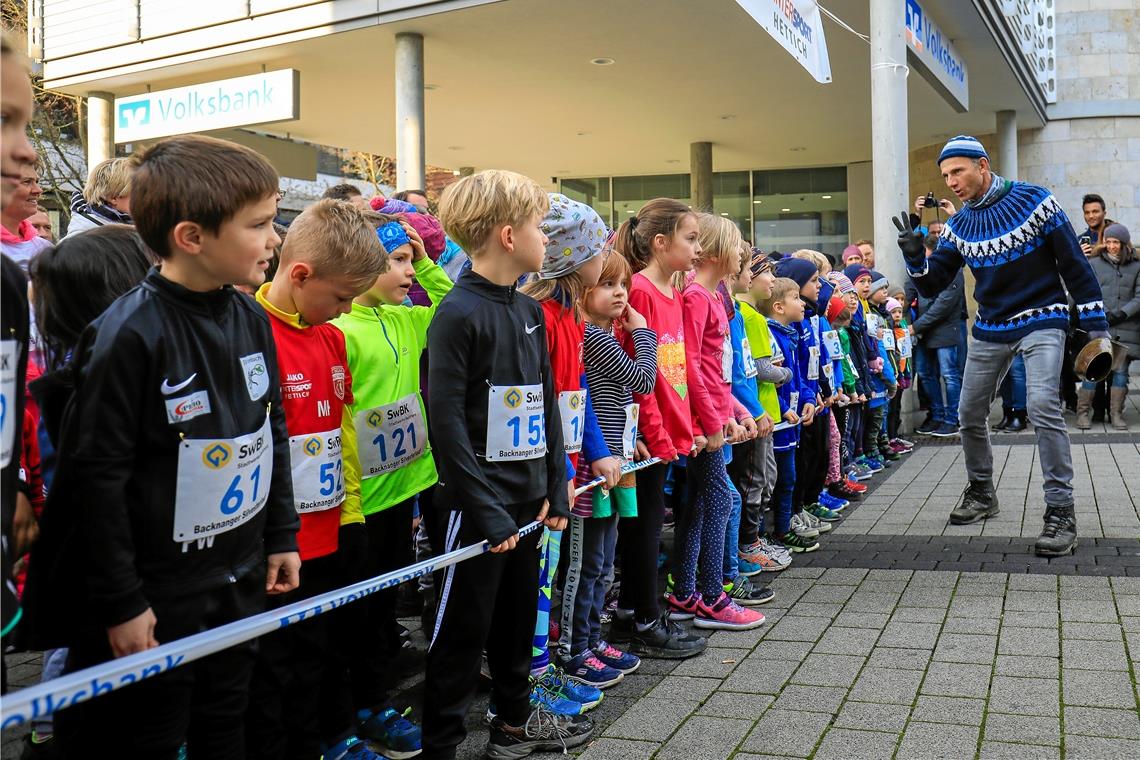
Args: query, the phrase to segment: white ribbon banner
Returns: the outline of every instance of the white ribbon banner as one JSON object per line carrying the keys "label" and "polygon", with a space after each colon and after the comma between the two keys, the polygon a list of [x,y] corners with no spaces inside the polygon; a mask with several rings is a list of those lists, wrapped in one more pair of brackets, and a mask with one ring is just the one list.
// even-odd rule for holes
{"label": "white ribbon banner", "polygon": [[810,74],[818,83],[830,83],[832,78],[830,65],[819,8],[815,0],[735,0],[738,4]]}

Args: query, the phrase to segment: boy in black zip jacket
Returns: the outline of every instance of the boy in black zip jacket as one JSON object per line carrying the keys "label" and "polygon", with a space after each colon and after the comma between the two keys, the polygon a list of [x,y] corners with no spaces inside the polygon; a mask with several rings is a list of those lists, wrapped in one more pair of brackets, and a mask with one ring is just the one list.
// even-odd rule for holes
{"label": "boy in black zip jacket", "polygon": [[492,719],[488,758],[521,757],[539,750],[578,746],[588,740],[593,724],[587,717],[557,716],[530,702],[529,675],[538,586],[537,531],[519,539],[518,529],[537,519],[553,530],[564,530],[569,512],[561,422],[550,366],[542,307],[515,288],[521,275],[541,270],[547,240],[539,226],[548,209],[548,196],[535,182],[512,172],[489,170],[463,179],[446,189],[438,213],[446,231],[470,256],[473,268],[462,275],[440,305],[428,332],[430,416],[440,479],[433,503],[447,512],[436,517],[447,526],[442,552],[488,540],[491,552],[446,569],[427,658],[423,731],[424,758],[452,758],[465,733],[464,720],[473,698],[484,648],[491,671],[497,716]]}
{"label": "boy in black zip jacket", "polygon": [[[266,594],[284,593],[296,587],[299,567],[288,445],[271,327],[263,310],[229,284],[261,277],[280,241],[273,229],[278,178],[267,160],[247,148],[211,138],[187,136],[161,142],[144,152],[132,181],[132,205],[139,235],[163,261],[140,285],[117,300],[86,331],[77,350],[77,385],[63,424],[59,466],[43,529],[75,533],[77,539],[63,543],[75,575],[42,579],[59,593],[42,595],[50,604],[74,603],[75,621],[64,642],[71,647],[67,672],[140,651],[264,611]],[[174,758],[185,741],[193,758],[244,758],[243,725],[254,647],[252,641],[68,708],[57,716],[56,731],[66,756]]]}

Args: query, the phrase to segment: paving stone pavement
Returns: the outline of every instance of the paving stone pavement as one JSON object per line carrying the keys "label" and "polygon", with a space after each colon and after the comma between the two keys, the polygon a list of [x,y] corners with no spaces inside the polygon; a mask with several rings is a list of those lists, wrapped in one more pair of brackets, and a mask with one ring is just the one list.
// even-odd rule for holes
{"label": "paving stone pavement", "polygon": [[[924,445],[869,483],[874,488],[812,555],[797,555],[793,566],[771,581],[777,597],[764,611],[768,622],[753,631],[713,633],[703,656],[682,662],[645,661],[640,670],[610,690],[593,715],[598,726],[593,742],[571,753],[587,760],[673,758],[757,760],[770,757],[856,760],[930,758],[1140,758],[1140,480],[1140,424],[1124,435],[1097,431],[1073,436],[1081,542],[1075,557],[1043,560],[1031,554],[1041,515],[1040,477],[1032,433],[996,437],[994,450],[1002,512],[997,518],[975,526],[948,527],[945,517],[960,497],[965,478],[957,441]],[[481,757],[488,736],[481,720],[488,695],[481,691],[466,724],[470,732],[458,755],[466,760]],[[38,653],[8,657],[10,683],[16,688],[38,681]],[[414,674],[404,682],[398,704],[421,705],[422,680]],[[3,734],[3,757],[18,756],[21,738],[16,731]],[[419,632],[413,630],[417,651],[425,645]]]}

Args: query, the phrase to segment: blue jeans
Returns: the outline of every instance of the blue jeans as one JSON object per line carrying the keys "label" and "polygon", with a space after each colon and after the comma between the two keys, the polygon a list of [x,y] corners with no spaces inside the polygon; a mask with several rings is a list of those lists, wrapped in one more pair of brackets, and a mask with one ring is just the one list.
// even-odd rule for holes
{"label": "blue jeans", "polygon": [[735,580],[739,573],[739,558],[738,553],[739,537],[743,500],[734,483],[729,477],[728,482],[732,504],[726,529],[726,534],[724,550],[724,580]]}
{"label": "blue jeans", "polygon": [[959,403],[962,384],[962,373],[960,369],[959,346],[947,346],[936,348],[920,347],[918,364],[919,379],[929,400],[932,420],[942,423],[957,424]]}
{"label": "blue jeans", "polygon": [[616,512],[609,518],[586,518],[571,516],[569,520],[568,558],[562,597],[561,634],[558,646],[558,655],[564,659],[576,656],[598,645],[601,635],[600,613],[604,607],[608,573],[612,571],[616,546],[618,517]]}
{"label": "blue jeans", "polygon": [[772,501],[774,511],[775,527],[776,533],[780,535],[787,533],[790,528],[790,521],[792,517],[792,503],[796,476],[795,461],[795,448],[775,451],[777,470],[776,485]]}
{"label": "blue jeans", "polygon": [[1027,405],[1026,394],[1026,374],[1024,360],[1021,354],[1017,354],[1013,361],[1001,387],[1001,392],[1003,407],[1010,410],[1020,411],[1025,410]]}

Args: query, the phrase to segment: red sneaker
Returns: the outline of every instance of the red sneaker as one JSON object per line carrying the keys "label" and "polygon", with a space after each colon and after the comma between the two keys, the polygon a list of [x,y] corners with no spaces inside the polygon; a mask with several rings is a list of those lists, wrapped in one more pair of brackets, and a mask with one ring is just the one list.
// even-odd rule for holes
{"label": "red sneaker", "polygon": [[855,493],[860,494],[865,493],[867,489],[865,485],[851,479],[847,479],[844,484],[844,487]]}

